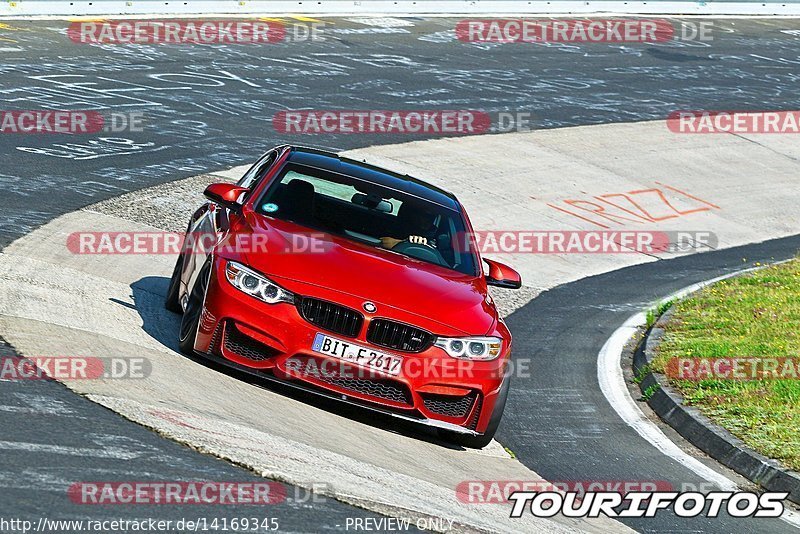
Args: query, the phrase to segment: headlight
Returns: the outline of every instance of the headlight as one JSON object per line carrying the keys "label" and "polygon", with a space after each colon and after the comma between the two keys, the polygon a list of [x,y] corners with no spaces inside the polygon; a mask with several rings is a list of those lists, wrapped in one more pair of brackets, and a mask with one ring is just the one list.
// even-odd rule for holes
{"label": "headlight", "polygon": [[270,304],[281,302],[294,303],[294,295],[271,281],[265,277],[239,263],[228,261],[226,267],[226,276],[229,282],[235,287],[245,293]]}
{"label": "headlight", "polygon": [[450,357],[475,360],[491,360],[495,359],[499,356],[502,345],[502,339],[494,337],[475,337],[453,338],[445,338],[439,337],[435,342],[435,346],[442,348]]}

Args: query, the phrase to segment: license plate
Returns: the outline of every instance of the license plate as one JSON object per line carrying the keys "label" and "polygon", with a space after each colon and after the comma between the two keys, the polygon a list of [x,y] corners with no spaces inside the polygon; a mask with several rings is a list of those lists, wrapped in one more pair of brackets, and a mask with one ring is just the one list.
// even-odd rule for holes
{"label": "license plate", "polygon": [[353,364],[394,376],[398,375],[402,366],[402,357],[391,355],[349,342],[344,341],[317,332],[313,341],[312,350],[319,353],[334,357]]}

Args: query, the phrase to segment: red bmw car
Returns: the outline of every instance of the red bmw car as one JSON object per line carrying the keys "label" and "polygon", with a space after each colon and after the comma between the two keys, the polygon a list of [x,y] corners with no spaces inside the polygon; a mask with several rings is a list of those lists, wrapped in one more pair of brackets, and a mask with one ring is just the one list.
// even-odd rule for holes
{"label": "red bmw car", "polygon": [[487,291],[488,284],[512,289],[522,286],[518,272],[488,259],[486,275],[466,213],[454,195],[422,181],[319,150],[281,145],[262,156],[237,184],[213,184],[204,191],[208,201],[194,213],[167,292],[166,308],[183,315],[179,335],[180,348],[295,387],[438,428],[448,439],[473,448],[489,444],[500,422],[508,392],[511,336]]}

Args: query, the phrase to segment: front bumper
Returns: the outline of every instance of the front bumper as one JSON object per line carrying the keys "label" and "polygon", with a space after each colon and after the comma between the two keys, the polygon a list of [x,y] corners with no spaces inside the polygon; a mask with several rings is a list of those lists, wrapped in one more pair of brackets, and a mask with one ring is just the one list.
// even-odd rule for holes
{"label": "front bumper", "polygon": [[[509,354],[508,343],[504,343],[503,352],[496,360],[482,362],[454,359],[436,346],[416,353],[403,352],[373,345],[365,337],[372,315],[365,313],[365,322],[356,336],[348,338],[307,322],[296,306],[286,303],[266,304],[233,288],[224,276],[224,260],[217,259],[209,285],[194,350],[229,366],[323,396],[363,407],[409,421],[464,434],[480,435],[486,429],[501,387]],[[398,376],[390,376],[312,351],[313,338],[318,332],[403,358],[403,365]],[[313,297],[355,309],[359,309],[362,299],[314,286]]]}

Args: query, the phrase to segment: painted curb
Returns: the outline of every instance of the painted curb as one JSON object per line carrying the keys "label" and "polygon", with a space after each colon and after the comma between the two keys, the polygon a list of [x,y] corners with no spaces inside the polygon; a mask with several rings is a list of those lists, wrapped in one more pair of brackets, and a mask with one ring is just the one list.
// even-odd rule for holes
{"label": "painted curb", "polygon": [[650,364],[655,356],[654,352],[664,334],[663,326],[673,313],[670,307],[645,334],[642,341],[633,349],[633,370],[635,376],[643,376],[639,386],[643,393],[651,388],[656,388],[647,402],[660,418],[691,443],[719,462],[767,490],[778,492],[789,492],[788,500],[800,505],[800,473],[788,469],[780,465],[777,461],[766,457],[747,447],[742,441],[720,426],[714,423],[697,409],[683,404],[683,399],[679,392],[670,386],[664,375],[650,371]]}

